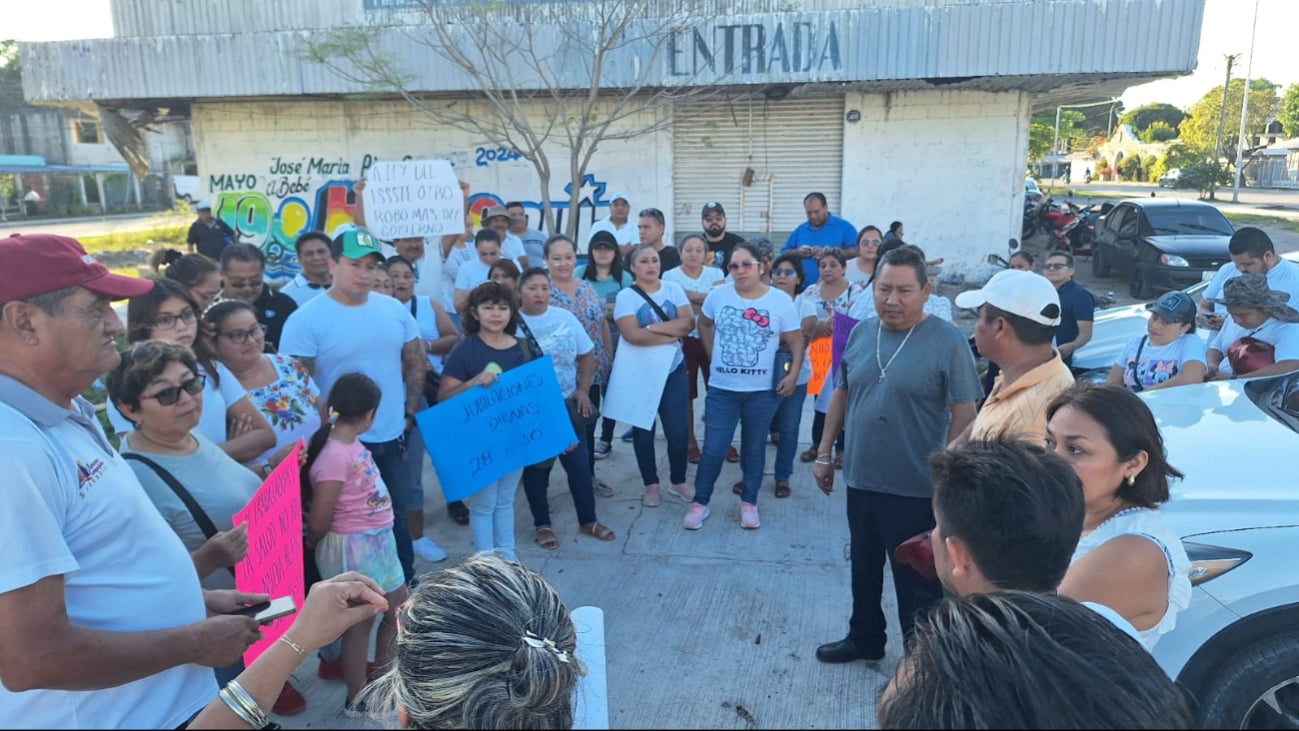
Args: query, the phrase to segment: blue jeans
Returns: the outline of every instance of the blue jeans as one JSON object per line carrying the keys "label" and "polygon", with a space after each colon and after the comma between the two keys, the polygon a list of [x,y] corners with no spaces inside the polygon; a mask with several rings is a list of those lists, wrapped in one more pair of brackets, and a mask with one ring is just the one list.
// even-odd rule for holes
{"label": "blue jeans", "polygon": [[741,465],[744,478],[743,502],[755,505],[761,484],[765,460],[765,441],[782,398],[771,389],[749,392],[728,391],[710,384],[706,398],[705,437],[701,460],[696,474],[694,503],[708,505],[738,424],[741,428]]}
{"label": "blue jeans", "polygon": [[780,436],[776,452],[774,475],[776,481],[788,481],[792,475],[794,460],[797,451],[802,412],[807,392],[807,384],[797,385],[795,392],[789,397],[781,398],[772,423],[771,431]]}
{"label": "blue jeans", "polygon": [[[688,386],[684,362],[668,375],[659,402],[658,413],[666,439],[671,485],[683,484],[686,479],[688,432]],[[635,428],[633,432],[633,445],[637,463],[644,485],[658,484],[657,461],[655,457],[653,428],[648,430]]]}
{"label": "blue jeans", "polygon": [[476,552],[495,551],[497,555],[509,561],[517,561],[514,525],[515,521],[514,502],[522,470],[515,470],[493,482],[469,498],[470,526]]}
{"label": "blue jeans", "polygon": [[[575,430],[579,442],[573,450],[557,458],[565,470],[570,490],[580,526],[596,522],[593,478],[590,468],[591,461],[586,429]],[[523,471],[523,484],[536,527],[551,525],[547,493],[553,461],[544,467],[528,466]]]}
{"label": "blue jeans", "polygon": [[415,577],[413,561],[414,557],[407,512],[414,506],[414,490],[406,441],[407,437],[403,435],[395,439],[384,442],[362,442],[370,452],[390,495],[394,517],[392,529],[397,546],[397,553],[405,578],[408,583]]}

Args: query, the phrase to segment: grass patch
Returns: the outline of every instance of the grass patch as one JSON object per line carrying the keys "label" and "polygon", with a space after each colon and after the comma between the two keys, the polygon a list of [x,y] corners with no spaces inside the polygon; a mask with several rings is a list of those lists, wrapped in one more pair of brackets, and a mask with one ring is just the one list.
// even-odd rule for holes
{"label": "grass patch", "polygon": [[1235,225],[1246,225],[1273,228],[1281,228],[1299,234],[1299,222],[1277,217],[1259,215],[1255,214],[1245,214],[1223,211],[1224,215]]}
{"label": "grass patch", "polygon": [[117,233],[100,236],[81,237],[79,240],[88,253],[95,254],[110,252],[124,252],[165,247],[185,249],[188,225],[165,225],[143,230]]}

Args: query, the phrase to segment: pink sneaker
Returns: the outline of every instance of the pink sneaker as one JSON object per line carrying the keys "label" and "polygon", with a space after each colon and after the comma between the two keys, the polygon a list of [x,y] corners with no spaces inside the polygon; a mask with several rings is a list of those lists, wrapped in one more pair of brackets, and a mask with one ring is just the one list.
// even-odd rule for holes
{"label": "pink sneaker", "polygon": [[692,503],[690,509],[683,519],[683,528],[690,530],[698,530],[702,527],[704,520],[708,518],[711,512],[707,506],[696,503]]}
{"label": "pink sneaker", "polygon": [[759,514],[756,505],[745,502],[741,502],[741,512],[740,523],[742,528],[747,529],[756,529],[760,527],[760,523]]}
{"label": "pink sneaker", "polygon": [[684,483],[680,485],[672,485],[667,489],[667,493],[672,496],[687,502],[692,502],[695,496],[695,490],[690,486]]}

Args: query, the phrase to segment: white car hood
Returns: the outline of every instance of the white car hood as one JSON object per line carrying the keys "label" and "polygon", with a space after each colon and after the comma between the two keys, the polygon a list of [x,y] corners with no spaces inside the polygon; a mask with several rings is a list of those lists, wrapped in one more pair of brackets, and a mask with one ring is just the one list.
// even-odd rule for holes
{"label": "white car hood", "polygon": [[1299,452],[1299,434],[1254,404],[1244,391],[1244,381],[1210,383],[1166,389],[1140,394],[1152,410],[1165,441],[1169,462],[1186,476],[1171,483],[1171,500],[1162,507],[1163,514],[1183,537],[1201,533],[1285,525],[1299,525],[1299,478],[1296,474],[1294,458]]}

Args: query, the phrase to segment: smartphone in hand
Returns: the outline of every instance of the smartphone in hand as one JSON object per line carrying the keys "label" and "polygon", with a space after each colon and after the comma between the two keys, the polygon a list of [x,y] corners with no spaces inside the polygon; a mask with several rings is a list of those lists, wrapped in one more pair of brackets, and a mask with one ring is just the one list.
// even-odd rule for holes
{"label": "smartphone in hand", "polygon": [[290,615],[298,610],[292,596],[284,596],[270,601],[242,608],[231,614],[253,617],[259,624],[265,625],[282,617]]}

